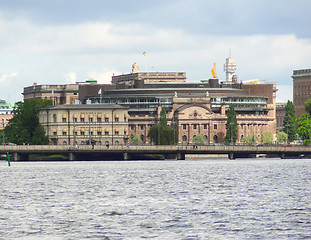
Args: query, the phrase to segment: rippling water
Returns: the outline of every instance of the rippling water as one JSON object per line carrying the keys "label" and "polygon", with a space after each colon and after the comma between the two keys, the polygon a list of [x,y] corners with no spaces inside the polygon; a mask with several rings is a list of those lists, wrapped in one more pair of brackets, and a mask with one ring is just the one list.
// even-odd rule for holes
{"label": "rippling water", "polygon": [[311,239],[311,160],[250,159],[233,161],[223,159],[219,160],[157,161],[73,162],[12,162],[12,166],[8,167],[6,162],[0,161],[1,194],[0,199],[0,239],[123,239]]}

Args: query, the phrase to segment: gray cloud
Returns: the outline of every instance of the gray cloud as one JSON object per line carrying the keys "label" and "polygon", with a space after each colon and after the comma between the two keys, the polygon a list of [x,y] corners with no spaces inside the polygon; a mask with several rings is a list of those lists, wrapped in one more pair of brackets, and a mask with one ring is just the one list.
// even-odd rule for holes
{"label": "gray cloud", "polygon": [[[30,85],[34,82],[41,84],[60,83],[85,80],[91,76],[105,83],[112,73],[129,72],[132,62],[137,62],[143,71],[146,64],[148,70],[161,71],[185,71],[190,82],[210,77],[210,72],[213,62],[216,62],[219,77],[224,79],[223,65],[231,47],[233,57],[238,65],[237,73],[240,80],[252,79],[256,78],[277,81],[280,87],[288,91],[292,83],[291,75],[293,69],[310,68],[311,44],[310,32],[306,28],[311,20],[308,11],[311,2],[299,0],[295,2],[283,1],[202,1],[198,0],[164,1],[105,1],[99,0],[81,1],[73,0],[63,1],[59,0],[51,1],[11,1],[0,2],[0,46],[1,56],[0,63],[2,67],[0,75],[16,73],[14,77],[6,78],[0,92],[0,98],[6,98],[9,92],[13,100],[20,100],[20,93],[23,87]],[[147,51],[147,57],[143,58],[142,51]]]}

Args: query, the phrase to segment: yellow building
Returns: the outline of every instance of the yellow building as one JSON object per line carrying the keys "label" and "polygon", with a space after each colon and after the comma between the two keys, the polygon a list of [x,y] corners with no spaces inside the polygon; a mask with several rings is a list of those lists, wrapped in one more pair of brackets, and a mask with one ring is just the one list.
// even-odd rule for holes
{"label": "yellow building", "polygon": [[39,120],[44,128],[51,145],[75,145],[73,146],[90,144],[103,145],[120,145],[127,144],[128,138],[128,120],[129,116],[126,108],[116,104],[74,104],[70,105],[64,104],[66,105],[60,105],[50,106],[41,110],[39,116]]}

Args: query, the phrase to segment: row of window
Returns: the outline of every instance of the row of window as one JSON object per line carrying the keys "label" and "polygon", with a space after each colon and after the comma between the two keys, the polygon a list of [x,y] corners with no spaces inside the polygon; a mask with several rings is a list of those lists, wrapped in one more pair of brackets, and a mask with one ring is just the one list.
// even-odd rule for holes
{"label": "row of window", "polygon": [[[199,124],[192,124],[193,129],[196,130],[198,128]],[[187,125],[189,124],[182,124],[182,127],[185,131],[187,129]],[[203,129],[207,129],[208,125],[209,124],[203,124]],[[213,127],[216,131],[217,128],[217,124],[214,124]]]}
{"label": "row of window", "polygon": [[[96,118],[98,123],[101,123],[102,121],[102,116],[101,114],[97,114],[97,118]],[[119,118],[119,114],[116,113],[114,116],[114,122],[119,122],[120,116]],[[93,114],[89,114],[88,118],[89,122],[94,122],[94,118]],[[104,117],[104,122],[108,123],[110,118],[108,114],[105,114]],[[67,122],[67,116],[68,115],[64,114],[62,116],[62,122],[65,123]],[[80,122],[85,122],[85,114],[81,114],[80,117]],[[78,122],[78,118],[77,114],[73,114],[73,122]],[[55,113],[53,116],[53,122],[56,123],[57,123],[57,116]],[[129,115],[128,114],[124,114],[124,122],[126,122],[129,117]]]}
{"label": "row of window", "polygon": [[[85,132],[89,132],[90,135],[94,135],[93,127],[92,129],[91,127],[90,131],[85,131],[85,128],[81,128],[80,130],[80,134],[81,136],[85,136],[86,135]],[[107,127],[104,131],[104,135],[107,136],[109,136],[109,132],[110,132],[108,128]],[[62,131],[62,135],[65,136],[67,136],[67,130],[65,127]],[[102,130],[103,129],[99,128],[97,130],[97,135],[101,136],[102,134]],[[119,135],[119,131],[120,132],[118,128],[115,128],[114,131],[114,135]],[[52,131],[54,136],[57,136],[57,130],[55,127]],[[78,131],[76,130],[72,133],[76,136],[78,135]],[[124,135],[126,135],[128,131],[125,127],[124,131]]]}
{"label": "row of window", "polygon": [[[101,141],[97,141],[96,140],[95,145],[102,145],[102,142]],[[81,140],[80,145],[86,145],[87,143],[86,141],[82,141]],[[114,145],[120,145],[120,143],[118,140],[114,142]],[[105,141],[105,146],[109,147],[109,141]],[[62,144],[64,145],[68,145],[68,142],[67,141],[63,141]],[[79,145],[77,141],[76,140],[74,144],[75,146]],[[55,144],[53,145],[57,145],[57,141],[52,142]]]}
{"label": "row of window", "polygon": [[304,85],[296,85],[294,86],[295,90],[294,88],[295,95],[307,94],[310,95],[311,93],[311,87],[309,84],[308,86]]}
{"label": "row of window", "polygon": [[[86,135],[85,132],[80,132],[80,136],[84,136]],[[114,132],[115,137],[116,136],[118,136],[121,134],[118,132]],[[104,134],[105,136],[109,136],[110,135],[109,132],[105,132]],[[67,132],[62,132],[63,137],[64,136],[67,136]],[[97,132],[98,137],[99,136],[102,136],[102,132]],[[74,135],[77,136],[78,136],[78,132],[74,132]],[[52,135],[57,136],[57,133],[55,132],[52,133],[54,134]],[[92,132],[90,132],[90,135],[92,136],[95,134]],[[124,131],[124,135],[125,135],[128,133]]]}
{"label": "row of window", "polygon": [[247,97],[243,98],[235,97],[226,97],[224,98],[212,98],[210,99],[212,103],[219,103],[228,102],[226,103],[233,102],[237,102],[254,103],[252,102],[261,103],[265,103],[266,101],[267,100],[263,97]]}

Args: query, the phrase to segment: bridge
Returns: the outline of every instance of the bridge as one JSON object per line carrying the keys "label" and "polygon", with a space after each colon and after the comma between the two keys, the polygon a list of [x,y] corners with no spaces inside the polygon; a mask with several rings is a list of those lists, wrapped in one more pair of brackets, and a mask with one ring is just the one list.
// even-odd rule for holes
{"label": "bridge", "polygon": [[81,145],[77,147],[72,146],[46,145],[0,145],[0,153],[3,159],[8,152],[12,161],[26,161],[31,159],[30,156],[34,155],[38,155],[42,157],[52,155],[61,155],[66,156],[65,159],[72,160],[129,160],[144,159],[147,155],[161,158],[174,158],[178,160],[184,160],[186,154],[227,154],[229,159],[233,159],[243,157],[251,157],[258,154],[265,154],[283,158],[310,157],[311,159],[311,146],[295,146],[285,145],[281,146],[277,145],[258,146],[242,145],[222,145],[218,146],[208,145],[197,146],[175,145],[170,146],[166,145],[154,146],[156,145],[128,146],[110,146],[108,147],[100,145],[90,146],[92,145]]}

